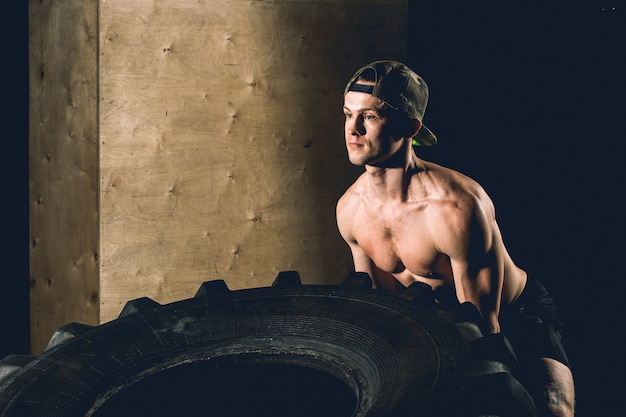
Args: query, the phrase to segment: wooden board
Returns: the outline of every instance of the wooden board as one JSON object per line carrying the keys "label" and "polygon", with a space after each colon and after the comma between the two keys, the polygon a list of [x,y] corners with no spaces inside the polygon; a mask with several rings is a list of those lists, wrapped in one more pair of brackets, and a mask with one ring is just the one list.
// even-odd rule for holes
{"label": "wooden board", "polygon": [[97,120],[97,1],[71,1],[53,2],[47,1],[29,4],[30,33],[29,38],[30,125],[29,130],[30,262],[30,300],[31,344],[34,351],[41,351],[56,328],[72,320],[94,325],[99,322],[98,185]]}
{"label": "wooden board", "polygon": [[[76,208],[88,210],[75,220],[91,235],[80,259],[91,259],[90,268],[98,270],[94,291],[77,288],[64,295],[55,291],[49,299],[35,293],[41,312],[53,309],[54,302],[65,296],[79,302],[84,292],[99,302],[98,323],[114,319],[128,300],[145,296],[166,303],[193,296],[203,280],[224,279],[232,290],[269,285],[280,270],[298,270],[305,283],[339,283],[352,267],[350,253],[335,227],[335,201],[362,170],[348,164],[343,143],[342,95],[344,84],[359,66],[376,59],[406,59],[406,1],[269,1],[217,0],[192,2],[180,0],[148,1],[100,0],[97,37],[73,39],[80,44],[55,64],[66,65],[68,83],[94,68],[74,69],[73,55],[98,50],[97,72],[90,74],[90,98],[98,96],[97,148],[92,142],[85,158],[96,158],[98,181],[90,175],[81,178],[79,166],[53,174],[64,179],[59,191],[71,186],[66,178],[85,181],[87,203],[57,208],[72,219]],[[49,258],[33,258],[39,272],[57,266],[64,278],[75,257],[58,247],[60,253],[48,252]],[[49,6],[52,13],[60,13],[75,0]],[[36,170],[32,171],[44,189],[50,176]],[[47,43],[68,41],[49,36],[34,48],[43,50]],[[43,130],[34,133],[33,142],[45,142]],[[82,28],[95,16],[81,16]],[[37,272],[34,279],[38,285],[45,273]],[[31,117],[31,126],[40,114],[39,109]],[[97,214],[92,207],[97,189]],[[64,120],[64,112],[50,116]],[[39,236],[53,234],[45,229]],[[96,235],[98,250],[92,247]]]}

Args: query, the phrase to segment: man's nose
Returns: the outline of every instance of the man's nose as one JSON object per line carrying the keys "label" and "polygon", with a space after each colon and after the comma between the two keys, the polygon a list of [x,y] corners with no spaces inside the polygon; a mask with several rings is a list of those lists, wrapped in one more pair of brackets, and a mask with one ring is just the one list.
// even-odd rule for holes
{"label": "man's nose", "polygon": [[351,118],[346,120],[346,130],[349,134],[354,135],[362,135],[365,133],[364,130],[364,126],[360,117],[353,117]]}

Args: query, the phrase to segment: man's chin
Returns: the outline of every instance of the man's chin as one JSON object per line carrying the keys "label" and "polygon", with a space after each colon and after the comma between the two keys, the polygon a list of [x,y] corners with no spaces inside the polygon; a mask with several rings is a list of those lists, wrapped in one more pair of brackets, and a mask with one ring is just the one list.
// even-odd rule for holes
{"label": "man's chin", "polygon": [[349,156],[349,160],[353,165],[358,166],[364,166],[366,165],[366,161],[364,158],[360,158],[354,157]]}

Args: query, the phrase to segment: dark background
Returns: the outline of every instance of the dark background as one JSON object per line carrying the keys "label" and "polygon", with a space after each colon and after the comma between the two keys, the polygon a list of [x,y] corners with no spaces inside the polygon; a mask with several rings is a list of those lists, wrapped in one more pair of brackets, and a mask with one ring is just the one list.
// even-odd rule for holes
{"label": "dark background", "polygon": [[16,1],[3,4],[1,30],[4,43],[0,53],[2,57],[2,83],[0,87],[3,105],[0,111],[4,134],[5,148],[2,152],[1,173],[2,184],[1,191],[1,217],[4,222],[2,237],[2,273],[0,280],[0,357],[13,353],[27,353],[29,348],[28,334],[29,330],[28,292],[29,271],[28,258],[29,254],[28,211],[28,28],[28,1]]}
{"label": "dark background", "polygon": [[[440,142],[436,148],[420,150],[420,156],[454,168],[478,180],[494,200],[505,241],[515,261],[544,283],[559,304],[567,326],[564,338],[576,379],[579,417],[626,416],[624,401],[624,286],[624,225],[621,194],[624,187],[624,93],[626,24],[624,0],[536,1],[461,1],[431,0],[409,2],[409,65],[427,80],[432,94],[424,122],[438,135]],[[2,166],[2,217],[6,223],[3,245],[4,275],[0,280],[0,355],[28,352],[28,112],[27,1],[17,1],[4,4],[3,47],[3,122],[6,144]]]}
{"label": "dark background", "polygon": [[515,261],[546,285],[560,307],[567,327],[564,340],[574,372],[578,398],[577,417],[626,416],[624,401],[625,343],[622,336],[626,314],[624,295],[625,224],[622,205],[624,185],[624,142],[626,55],[626,1],[493,1],[467,2],[463,1],[410,1],[409,65],[428,81],[431,95],[424,122],[440,137],[437,147],[419,150],[420,156],[450,166],[480,181],[495,202],[498,220],[507,246]]}

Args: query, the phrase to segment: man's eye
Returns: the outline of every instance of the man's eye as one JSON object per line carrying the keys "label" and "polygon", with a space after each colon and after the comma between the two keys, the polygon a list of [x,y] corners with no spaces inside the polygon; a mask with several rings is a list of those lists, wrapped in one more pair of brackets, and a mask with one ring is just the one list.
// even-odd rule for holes
{"label": "man's eye", "polygon": [[369,114],[366,114],[363,116],[365,120],[375,120],[377,116]]}
{"label": "man's eye", "polygon": [[345,113],[346,120],[347,119],[352,118],[352,114],[348,113]]}

